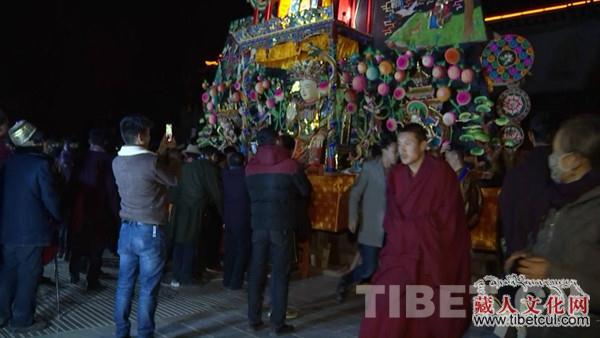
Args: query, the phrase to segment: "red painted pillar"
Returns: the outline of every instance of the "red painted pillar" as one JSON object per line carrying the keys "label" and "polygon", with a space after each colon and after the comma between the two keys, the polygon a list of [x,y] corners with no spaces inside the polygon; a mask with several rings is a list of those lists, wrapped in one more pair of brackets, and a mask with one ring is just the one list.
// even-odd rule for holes
{"label": "red painted pillar", "polygon": [[357,4],[357,0],[352,0],[351,3],[350,23],[350,27],[355,28],[356,28],[356,16]]}
{"label": "red painted pillar", "polygon": [[266,9],[266,14],[265,21],[269,20],[271,18],[272,8],[272,1],[269,1]]}
{"label": "red painted pillar", "polygon": [[370,34],[372,29],[371,23],[372,21],[373,3],[373,1],[372,0],[368,0],[368,4],[367,9],[368,9],[367,16],[367,34]]}

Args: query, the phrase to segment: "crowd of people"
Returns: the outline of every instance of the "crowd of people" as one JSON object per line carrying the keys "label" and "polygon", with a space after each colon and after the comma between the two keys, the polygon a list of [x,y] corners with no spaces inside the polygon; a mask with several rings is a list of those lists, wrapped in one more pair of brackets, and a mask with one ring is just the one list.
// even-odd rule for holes
{"label": "crowd of people", "polygon": [[[142,116],[126,116],[119,124],[122,145],[114,155],[110,130],[94,129],[89,132],[87,149],[79,155],[67,143],[54,150],[40,129],[25,120],[10,124],[7,116],[0,110],[0,327],[8,326],[15,334],[43,330],[48,323],[35,317],[36,291],[43,276],[43,265],[57,256],[69,261],[70,283],[83,284],[89,293],[102,288],[102,263],[106,250],[120,258],[114,315],[116,337],[131,336],[130,312],[137,282],[139,286],[137,311],[137,336],[152,337],[155,330],[155,312],[161,283],[173,288],[204,283],[222,272],[223,287],[233,290],[248,289],[248,328],[258,331],[265,327],[262,314],[265,288],[269,279],[270,328],[277,336],[295,331],[286,321],[288,288],[298,243],[307,239],[310,227],[308,209],[311,187],[302,163],[292,158],[295,140],[266,127],[257,133],[257,151],[244,154],[235,148],[198,147],[193,141],[183,147],[170,135],[164,135],[155,151],[151,151],[153,122]],[[425,285],[434,290],[435,313],[425,318],[412,318],[404,313],[392,315],[387,292],[365,300],[376,310],[377,316],[362,319],[360,337],[462,337],[469,328],[470,317],[447,318],[439,314],[440,293],[445,285],[469,285],[471,281],[471,251],[469,230],[478,225],[483,202],[478,180],[461,148],[444,149],[443,156],[428,150],[426,129],[417,124],[406,124],[396,133],[383,133],[370,158],[364,162],[349,196],[349,231],[357,234],[357,262],[340,279],[334,294],[341,303],[358,283],[387,286]],[[592,263],[600,254],[600,117],[591,115],[579,116],[560,124],[540,113],[531,118],[528,134],[534,148],[528,156],[506,173],[499,200],[504,268],[532,278],[575,278],[592,299],[590,310],[593,325],[588,328],[544,328],[531,331],[534,337],[595,337],[600,331],[595,315],[600,312],[596,298],[600,296],[600,270]],[[457,308],[469,313],[471,301],[466,289]]]}

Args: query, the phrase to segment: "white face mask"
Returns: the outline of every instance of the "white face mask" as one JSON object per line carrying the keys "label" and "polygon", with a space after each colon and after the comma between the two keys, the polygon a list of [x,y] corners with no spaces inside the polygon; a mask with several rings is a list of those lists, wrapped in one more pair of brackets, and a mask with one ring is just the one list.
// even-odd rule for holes
{"label": "white face mask", "polygon": [[562,178],[564,177],[568,170],[566,170],[562,167],[560,162],[563,157],[569,153],[562,154],[560,155],[553,152],[549,155],[548,160],[548,165],[550,170],[551,178],[555,183],[562,183]]}

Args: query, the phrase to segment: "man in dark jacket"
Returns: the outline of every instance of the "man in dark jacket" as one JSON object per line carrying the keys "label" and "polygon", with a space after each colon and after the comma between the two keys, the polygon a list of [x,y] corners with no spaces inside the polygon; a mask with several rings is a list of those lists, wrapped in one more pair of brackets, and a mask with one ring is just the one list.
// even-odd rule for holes
{"label": "man in dark jacket", "polygon": [[171,287],[179,287],[180,283],[187,284],[191,282],[194,275],[199,242],[202,230],[205,225],[203,215],[210,206],[215,206],[218,213],[222,215],[222,194],[218,169],[208,159],[197,159],[183,165],[181,171],[181,178],[179,184],[171,193],[173,207],[169,230],[169,236],[173,241],[173,279],[171,283]]}
{"label": "man in dark jacket", "polygon": [[74,176],[74,201],[70,226],[71,258],[70,263],[71,283],[78,283],[82,263],[81,258],[85,256],[89,257],[87,276],[87,291],[94,290],[100,287],[99,279],[103,251],[109,244],[111,240],[110,235],[113,234],[119,217],[119,205],[118,194],[112,170],[112,156],[107,153],[105,149],[108,144],[108,134],[105,130],[95,129],[89,133],[89,140],[90,148],[84,159],[80,169]]}
{"label": "man in dark jacket", "polygon": [[223,283],[224,287],[234,290],[242,289],[250,251],[250,237],[251,233],[250,222],[250,201],[245,180],[244,157],[241,153],[233,152],[227,158],[229,168],[222,170],[222,175],[224,191],[224,213],[223,217],[224,223],[224,264]]}
{"label": "man in dark jacket", "polygon": [[[296,243],[307,242],[309,239],[311,229],[311,222],[309,216],[310,192],[308,196],[302,196],[298,195],[296,196],[298,207],[294,216],[297,222],[296,229]],[[287,134],[283,134],[278,139],[277,143],[287,150],[288,150],[290,158],[294,159],[301,167],[302,164],[293,158],[296,140],[291,136]],[[300,172],[301,175],[305,176],[304,172]]]}
{"label": "man in dark jacket", "polygon": [[[209,272],[202,279],[209,279],[208,275],[217,273],[222,270],[221,263],[221,244],[223,232],[222,206],[218,206],[213,202],[203,209],[202,232],[200,243],[200,250],[202,274]],[[221,187],[221,169],[220,165],[221,157],[219,150],[212,146],[201,147],[202,159],[213,166],[214,170],[217,174],[217,178],[213,179],[213,183],[218,183]]]}
{"label": "man in dark jacket", "polygon": [[155,324],[154,317],[160,283],[166,259],[166,239],[163,228],[167,223],[168,214],[167,195],[167,187],[177,186],[179,165],[178,160],[169,156],[168,150],[176,147],[175,141],[163,138],[157,154],[149,151],[151,121],[137,115],[123,118],[120,124],[121,135],[125,144],[113,161],[113,171],[121,200],[120,216],[122,220],[119,238],[118,249],[120,260],[115,309],[116,337],[128,337],[130,333],[130,323],[129,318],[136,281],[140,282],[137,316],[138,337],[150,337],[154,335]]}
{"label": "man in dark jacket", "polygon": [[549,208],[549,196],[548,189],[553,189],[553,184],[550,178],[550,174],[547,164],[547,159],[552,150],[550,145],[556,126],[556,121],[548,114],[539,113],[531,118],[530,125],[529,138],[534,146],[533,151],[519,164],[510,170],[505,176],[499,200],[500,213],[502,226],[502,236],[505,242],[506,257],[510,256],[513,252],[524,249],[534,240],[540,225]]}
{"label": "man in dark jacket", "polygon": [[308,196],[310,189],[310,184],[302,173],[298,163],[290,158],[288,151],[282,147],[275,145],[276,135],[272,129],[262,129],[258,134],[259,147],[255,157],[251,160],[246,168],[246,180],[251,202],[252,249],[248,291],[249,305],[248,314],[250,327],[257,330],[263,326],[262,317],[262,306],[267,264],[270,260],[272,268],[270,282],[270,296],[272,309],[270,318],[273,333],[277,335],[292,332],[295,327],[285,324],[289,275],[295,227],[297,222],[289,217],[297,213],[296,195]]}
{"label": "man in dark jacket", "polygon": [[8,323],[15,333],[40,330],[48,326],[42,321],[34,322],[36,292],[39,278],[42,272],[42,249],[51,244],[53,232],[52,220],[59,222],[61,218],[58,195],[55,188],[55,180],[50,159],[43,154],[42,146],[43,140],[40,132],[32,125],[25,121],[20,121],[11,128],[9,134],[11,141],[16,147],[16,153],[7,160],[1,174],[1,204],[0,243],[2,247],[0,266],[0,328]]}

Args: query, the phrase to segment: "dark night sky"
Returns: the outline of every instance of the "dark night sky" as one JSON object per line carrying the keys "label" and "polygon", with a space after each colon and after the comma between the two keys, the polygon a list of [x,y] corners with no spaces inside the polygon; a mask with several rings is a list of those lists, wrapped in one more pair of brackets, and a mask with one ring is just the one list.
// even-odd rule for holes
{"label": "dark night sky", "polygon": [[[197,102],[202,78],[212,79],[212,70],[203,65],[203,60],[216,59],[223,46],[230,20],[251,15],[251,9],[245,0],[207,0],[187,2],[173,1],[161,3],[125,1],[118,2],[45,0],[33,2],[25,1],[3,1],[0,7],[0,107],[9,113],[11,118],[28,118],[51,134],[82,136],[85,130],[92,126],[114,126],[123,113],[142,113],[162,124],[166,120],[179,121],[182,109],[188,103]],[[508,12],[517,7],[534,7],[563,0],[533,0],[523,1],[483,0],[484,10],[489,15]]]}
{"label": "dark night sky", "polygon": [[202,66],[205,59],[216,59],[223,46],[229,23],[232,19],[251,15],[251,9],[245,1],[233,0],[181,2],[177,1],[160,3],[120,1],[117,5],[107,2],[50,0],[31,3],[15,2],[8,7],[5,1],[0,7],[0,106],[14,118],[23,117],[31,119],[50,132],[62,134],[80,131],[92,125],[114,124],[123,113],[143,113],[162,123],[161,119],[177,120],[183,106],[188,102],[196,101],[201,80],[205,77],[212,78],[212,70]]}

